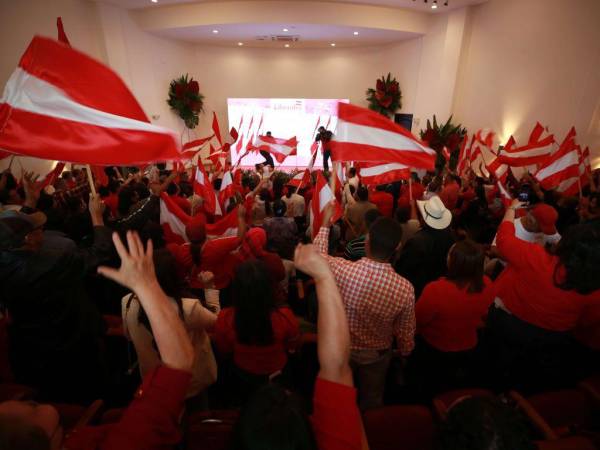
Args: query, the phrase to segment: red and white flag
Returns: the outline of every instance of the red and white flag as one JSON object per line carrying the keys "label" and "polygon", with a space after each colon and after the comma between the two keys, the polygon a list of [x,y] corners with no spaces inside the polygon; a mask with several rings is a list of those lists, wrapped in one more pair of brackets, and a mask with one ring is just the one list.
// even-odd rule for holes
{"label": "red and white flag", "polygon": [[198,151],[209,141],[214,137],[214,134],[207,137],[202,138],[191,141],[183,145],[183,151],[186,152],[194,152],[194,153]]}
{"label": "red and white flag", "polygon": [[504,182],[500,180],[497,180],[496,182],[500,195],[501,201],[505,208],[506,208],[511,204],[513,199],[506,187]]}
{"label": "red and white flag", "polygon": [[312,223],[312,237],[316,236],[321,226],[327,226],[330,224],[323,224],[323,212],[328,203],[335,200],[336,208],[332,221],[335,222],[342,216],[342,210],[340,205],[335,199],[335,197],[321,171],[317,172],[316,186],[313,192],[310,211]]}
{"label": "red and white flag", "polygon": [[213,114],[212,129],[215,137],[221,146],[223,146],[223,142],[219,124],[216,112],[213,111]]}
{"label": "red and white flag", "polygon": [[54,183],[58,178],[62,172],[66,164],[62,162],[58,162],[52,171],[46,175],[46,176],[40,183],[40,188],[44,188],[49,185],[53,185]]}
{"label": "red and white flag", "polygon": [[462,175],[466,169],[468,162],[468,150],[467,146],[468,142],[468,134],[465,134],[462,141],[459,153],[457,168],[457,173]]}
{"label": "red and white flag", "polygon": [[[151,124],[136,100],[122,81],[112,70],[86,55],[58,41],[37,36],[32,41],[6,85],[3,96],[0,100],[0,147],[11,153],[46,159],[98,165],[135,165],[157,161],[168,161],[181,158],[179,138],[170,130]],[[35,135],[35,146],[30,140]]]}
{"label": "red and white flag", "polygon": [[332,161],[383,162],[396,162],[414,168],[433,170],[435,166],[436,152],[419,141],[407,130],[383,116],[373,111],[350,104],[338,103],[338,119],[337,132],[331,144]]}
{"label": "red and white flag", "polygon": [[299,172],[293,177],[292,177],[288,183],[288,185],[296,187],[298,190],[302,186],[307,186],[310,182],[310,173],[309,169],[305,169],[304,171]]}
{"label": "red and white flag", "polygon": [[[579,160],[579,164],[578,168],[579,172],[579,176],[569,178],[561,182],[556,189],[557,191],[562,193],[567,196],[573,196],[577,195],[582,187],[586,186],[589,182],[588,176],[591,172],[591,168],[589,164],[589,147],[582,151],[578,145]],[[585,157],[587,152],[587,158]]]}
{"label": "red and white flag", "polygon": [[492,130],[488,129],[479,129],[474,136],[476,141],[477,141],[481,144],[489,148],[493,148],[493,142],[495,134]]}
{"label": "red and white flag", "polygon": [[361,163],[359,173],[361,178],[361,182],[366,185],[379,185],[392,183],[396,181],[404,179],[405,180],[410,177],[410,169],[408,166],[398,163],[386,163],[382,164],[370,163]]}
{"label": "red and white flag", "polygon": [[503,163],[513,167],[523,167],[538,164],[542,164],[553,151],[555,141],[553,135],[549,135],[542,139],[541,136],[544,129],[538,122],[529,137],[528,144],[521,147],[516,147],[516,143],[512,135],[504,148],[504,151],[500,158]]}
{"label": "red and white flag", "polygon": [[[167,243],[174,243],[181,244],[189,242],[185,230],[185,228],[192,218],[188,215],[165,193],[161,193],[160,204],[160,222]],[[237,207],[220,220],[212,224],[205,224],[207,239],[214,239],[223,237],[236,236],[238,232]]]}
{"label": "red and white flag", "polygon": [[225,202],[235,194],[236,190],[236,186],[233,180],[232,176],[231,171],[227,170],[223,176],[219,193],[219,198],[222,205],[225,205]]}
{"label": "red and white flag", "polygon": [[203,198],[203,205],[206,212],[213,215],[222,215],[219,203],[216,199],[216,195],[212,184],[209,180],[205,170],[201,163],[196,167],[193,182],[193,189],[195,194]]}
{"label": "red and white flag", "polygon": [[280,165],[288,156],[297,155],[297,140],[295,136],[289,139],[277,138],[270,136],[262,136],[258,135],[254,143],[254,147],[262,151],[266,151],[273,155]]}
{"label": "red and white flag", "polygon": [[545,162],[539,169],[535,175],[535,177],[543,188],[548,189],[556,188],[563,193],[566,187],[560,183],[566,183],[571,177],[576,179],[580,176],[579,171],[579,150],[575,140],[576,134],[574,126],[569,132],[560,146],[557,152],[548,157]]}

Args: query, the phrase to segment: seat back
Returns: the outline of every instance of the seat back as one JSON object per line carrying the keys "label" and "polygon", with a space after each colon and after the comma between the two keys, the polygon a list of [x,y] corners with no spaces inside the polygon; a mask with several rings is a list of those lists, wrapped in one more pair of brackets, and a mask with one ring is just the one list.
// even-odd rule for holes
{"label": "seat back", "polygon": [[433,407],[438,419],[441,421],[445,421],[447,416],[448,410],[458,401],[467,397],[480,397],[493,398],[494,396],[493,392],[485,389],[474,388],[470,389],[459,389],[446,392],[437,396],[433,400]]}
{"label": "seat back", "polygon": [[230,446],[233,428],[239,416],[239,411],[235,410],[229,411],[196,412],[190,415],[187,420],[187,425],[185,435],[185,448],[189,450],[229,450]]}
{"label": "seat back", "polygon": [[399,449],[406,450],[426,450],[434,448],[435,430],[433,418],[429,409],[423,406],[401,405],[395,405],[366,411],[363,416],[365,429],[370,450],[395,450]]}

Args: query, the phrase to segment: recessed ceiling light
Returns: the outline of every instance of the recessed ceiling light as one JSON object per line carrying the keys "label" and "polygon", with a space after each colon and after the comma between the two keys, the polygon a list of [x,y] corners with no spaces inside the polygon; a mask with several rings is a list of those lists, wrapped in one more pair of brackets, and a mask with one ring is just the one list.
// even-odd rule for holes
{"label": "recessed ceiling light", "polygon": [[431,5],[431,9],[436,9],[438,8],[437,1],[438,0],[434,0],[433,4]]}
{"label": "recessed ceiling light", "polygon": [[237,46],[238,45],[239,46],[243,46],[244,45],[243,42],[238,42]]}
{"label": "recessed ceiling light", "polygon": [[329,44],[333,47],[334,47],[337,45],[334,43]]}
{"label": "recessed ceiling light", "polygon": [[283,28],[282,32],[283,31],[284,32],[288,32],[289,30],[287,28]]}
{"label": "recessed ceiling light", "polygon": [[151,0],[153,4],[154,3],[157,3],[159,1],[157,0]]}
{"label": "recessed ceiling light", "polygon": [[356,36],[360,34],[359,33],[358,31],[354,31],[353,34],[354,35]]}
{"label": "recessed ceiling light", "polygon": [[214,34],[218,34],[219,32],[219,30],[215,29],[213,29],[212,32]]}
{"label": "recessed ceiling light", "polygon": [[290,44],[285,44],[284,46],[285,48],[289,48],[290,46]]}

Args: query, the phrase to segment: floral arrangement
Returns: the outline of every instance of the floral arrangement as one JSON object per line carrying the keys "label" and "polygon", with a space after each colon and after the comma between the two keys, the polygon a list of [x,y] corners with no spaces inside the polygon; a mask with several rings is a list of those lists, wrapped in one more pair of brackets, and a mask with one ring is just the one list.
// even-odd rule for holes
{"label": "floral arrangement", "polygon": [[[460,150],[460,145],[467,131],[461,124],[455,125],[452,122],[452,116],[448,119],[446,123],[440,126],[437,122],[435,114],[433,117],[433,124],[428,118],[426,130],[420,130],[420,137],[422,141],[426,142],[428,146],[437,152],[436,167],[440,172],[444,167],[447,161],[450,169],[454,171],[458,163],[458,159]],[[450,156],[448,160],[444,155],[443,149],[446,148]]]}
{"label": "floral arrangement", "polygon": [[369,88],[366,92],[369,109],[373,110],[387,117],[391,117],[401,106],[401,94],[398,81],[388,73],[387,77],[384,76],[376,81],[376,89]]}
{"label": "floral arrangement", "polygon": [[170,84],[167,103],[177,114],[184,122],[186,126],[191,129],[195,128],[199,122],[199,113],[203,112],[203,104],[204,96],[199,91],[199,83],[186,75],[173,80]]}

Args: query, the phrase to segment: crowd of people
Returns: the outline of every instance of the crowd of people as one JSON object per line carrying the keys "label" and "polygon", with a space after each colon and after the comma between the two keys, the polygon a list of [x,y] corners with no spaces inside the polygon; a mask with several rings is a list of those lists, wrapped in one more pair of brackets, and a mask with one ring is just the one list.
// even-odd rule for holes
{"label": "crowd of people", "polygon": [[[3,172],[0,179],[0,303],[5,340],[0,383],[14,382],[35,388],[39,402],[84,404],[100,397],[123,409],[119,419],[111,424],[86,427],[64,435],[56,411],[50,406],[9,400],[0,404],[0,449],[175,448],[181,438],[182,410],[242,409],[232,434],[232,446],[241,449],[311,448],[330,449],[366,448],[360,414],[393,403],[430,403],[434,396],[456,388],[481,387],[500,393],[512,389],[527,393],[564,388],[600,371],[600,216],[599,171],[591,175],[578,198],[543,190],[528,173],[508,183],[515,200],[508,205],[492,179],[444,171],[380,186],[364,186],[356,167],[345,167],[346,180],[335,191],[336,200],[324,206],[319,232],[314,232],[312,208],[316,171],[304,186],[290,185],[292,175],[265,164],[243,172],[233,194],[222,206],[223,215],[238,207],[236,236],[207,237],[207,226],[220,219],[194,191],[191,170],[179,172],[158,164],[147,169],[106,167],[107,179],[93,195],[84,169],[74,167],[49,186],[42,186],[36,174]],[[462,433],[477,434],[476,417],[493,417],[481,425],[481,438],[461,448],[494,448],[515,421],[492,418],[504,415],[493,402],[472,404],[466,399],[450,412],[441,448],[453,448]],[[160,195],[167,195],[191,218],[185,227],[186,243],[171,241],[161,225]],[[134,348],[135,357],[123,360],[115,357],[115,338],[118,349]],[[218,192],[224,171],[213,171],[211,181]],[[126,386],[131,379],[142,384],[137,391]]]}

